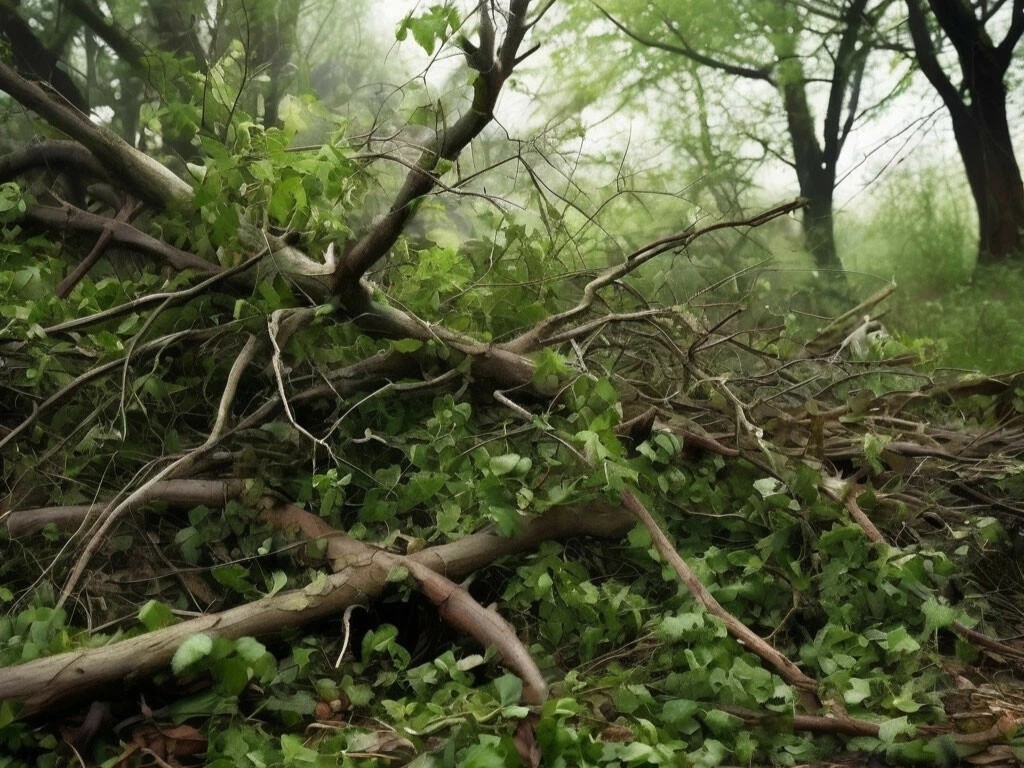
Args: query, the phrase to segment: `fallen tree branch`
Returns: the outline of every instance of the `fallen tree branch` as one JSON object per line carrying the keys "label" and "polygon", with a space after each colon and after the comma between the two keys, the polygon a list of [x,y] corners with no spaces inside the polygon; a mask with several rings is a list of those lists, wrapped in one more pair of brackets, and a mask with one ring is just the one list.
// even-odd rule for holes
{"label": "fallen tree branch", "polygon": [[190,199],[192,195],[192,188],[162,164],[137,150],[111,131],[93,124],[86,115],[66,104],[53,99],[42,88],[22,77],[12,68],[0,60],[0,88],[24,106],[30,109],[71,138],[79,142],[97,158],[112,178],[116,178],[143,199],[165,206]]}
{"label": "fallen tree branch", "polygon": [[755,633],[732,614],[722,607],[679,555],[660,527],[640,501],[630,491],[623,491],[620,497],[627,510],[640,520],[650,533],[653,544],[662,557],[670,564],[693,597],[711,614],[722,621],[730,634],[779,673],[781,677],[804,695],[805,704],[814,709],[821,708],[818,694],[819,684],[800,670],[796,665]]}
{"label": "fallen tree branch", "polygon": [[113,219],[88,212],[65,202],[59,207],[47,206],[35,204],[28,206],[25,216],[48,227],[59,230],[72,230],[96,233],[144,253],[159,257],[178,270],[193,269],[208,274],[216,274],[222,271],[221,267],[186,251],[181,250],[150,236],[127,223],[120,215]]}
{"label": "fallen tree branch", "polygon": [[0,157],[0,182],[8,181],[32,169],[41,167],[46,169],[73,167],[82,174],[104,180],[110,179],[106,170],[86,148],[76,141],[62,140],[53,140],[26,144],[22,147]]}
{"label": "fallen tree branch", "polygon": [[[492,647],[498,652],[502,663],[523,680],[522,703],[529,705],[540,705],[547,699],[547,684],[529,653],[516,636],[515,631],[497,612],[481,605],[463,588],[450,579],[411,557],[377,550],[372,557],[390,571],[396,567],[406,568],[418,585],[420,590],[437,608],[442,619],[455,629],[474,638],[485,648]],[[360,556],[351,540],[333,529],[321,517],[293,505],[283,505],[268,510],[263,516],[279,529],[294,525],[298,527],[305,538],[326,540],[332,568],[337,572],[346,568],[350,557],[358,561]]]}
{"label": "fallen tree branch", "polygon": [[799,715],[787,716],[774,713],[761,713],[744,708],[730,705],[721,705],[716,708],[742,719],[748,727],[766,727],[776,732],[790,729],[795,732],[834,734],[856,737],[879,737],[879,724],[846,716]]}
{"label": "fallen tree branch", "polygon": [[[380,552],[342,535],[342,546],[351,547],[350,567],[340,573],[313,581],[307,586],[102,647],[82,649],[0,669],[0,700],[22,701],[22,716],[37,714],[96,694],[99,687],[133,685],[168,665],[180,643],[201,632],[220,637],[267,636],[341,612],[350,605],[365,604],[380,595],[386,585],[388,568],[374,557]],[[606,537],[621,536],[633,523],[632,517],[620,509],[596,503],[587,508],[560,508],[525,523],[521,534],[508,539],[491,532],[477,533],[453,543],[427,548],[406,557],[452,579],[460,579],[504,556],[529,550],[546,540],[586,535]]]}
{"label": "fallen tree branch", "polygon": [[[189,508],[201,505],[216,507],[223,506],[228,500],[237,498],[244,492],[247,481],[243,479],[211,480],[199,479],[162,480],[151,484],[129,505],[129,510],[135,510],[148,504],[163,503],[173,507]],[[38,532],[50,524],[55,524],[59,530],[72,531],[78,528],[84,520],[110,506],[110,501],[93,504],[49,507],[23,510],[12,510],[0,516],[0,525],[10,538],[18,538]]]}
{"label": "fallen tree branch", "polygon": [[86,567],[106,535],[125,513],[144,497],[148,488],[163,480],[172,479],[176,473],[187,473],[196,461],[218,444],[224,433],[230,409],[243,371],[251,362],[259,347],[256,337],[250,336],[234,362],[223,390],[214,425],[206,441],[200,446],[175,460],[119,503],[104,510],[92,526],[88,542],[76,561],[62,589],[57,605],[63,605],[76,587]]}
{"label": "fallen tree branch", "polygon": [[[103,255],[111,240],[116,239],[113,226],[102,228],[96,242],[90,252],[69,275],[65,277],[57,287],[56,294],[59,298],[66,298],[74,287],[95,265]],[[129,224],[141,209],[141,203],[128,200],[123,204],[113,220],[107,220],[117,223]],[[30,206],[30,211],[40,206]]]}
{"label": "fallen tree branch", "polygon": [[[41,403],[34,406],[32,413],[0,439],[0,448],[4,447],[32,425],[44,413],[89,382],[123,365],[125,361],[123,357],[92,368],[77,377]],[[135,354],[141,354],[164,348],[186,338],[203,338],[220,329],[215,328],[211,331],[207,329],[195,330],[185,330],[159,337],[135,350]]]}

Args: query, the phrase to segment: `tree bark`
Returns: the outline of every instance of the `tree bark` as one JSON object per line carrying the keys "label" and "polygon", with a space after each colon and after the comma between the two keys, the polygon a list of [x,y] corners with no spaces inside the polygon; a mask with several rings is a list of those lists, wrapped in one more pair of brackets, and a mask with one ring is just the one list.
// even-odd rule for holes
{"label": "tree bark", "polygon": [[[105,646],[81,649],[0,669],[0,701],[17,700],[24,704],[20,714],[26,716],[71,704],[83,698],[97,696],[100,689],[142,680],[168,665],[181,642],[198,633],[233,639],[246,636],[267,636],[338,613],[348,606],[373,601],[386,587],[390,560],[375,557],[375,548],[341,535],[342,544],[350,550],[350,567],[298,589],[272,596],[219,613],[208,615]],[[411,560],[451,579],[460,579],[501,557],[530,550],[543,541],[581,535],[620,537],[634,524],[630,515],[623,510],[596,501],[590,508],[558,508],[525,523],[520,535],[507,539],[491,532],[482,532],[448,544],[431,547],[407,556]]]}
{"label": "tree bark", "polygon": [[999,263],[1011,257],[1022,258],[1024,250],[1024,186],[1010,136],[1007,114],[1007,94],[1005,78],[1015,47],[1024,31],[1024,1],[1014,0],[1011,24],[1003,40],[996,44],[971,6],[958,0],[927,0],[936,23],[955,49],[962,81],[959,86],[955,85],[938,60],[936,47],[921,0],[907,0],[908,25],[921,71],[938,93],[951,116],[954,133],[978,212],[979,228],[978,263]]}
{"label": "tree bark", "polygon": [[973,91],[971,104],[953,114],[954,135],[961,155],[978,214],[979,230],[978,263],[983,264],[999,263],[1010,257],[1024,257],[1024,186],[1010,136],[1007,116],[1005,87],[1001,77],[997,80],[981,83]]}
{"label": "tree bark", "polygon": [[801,71],[789,78],[785,72],[782,76],[788,80],[780,85],[794,157],[794,168],[796,172],[801,196],[809,201],[803,212],[802,224],[805,246],[813,258],[816,267],[835,277],[842,278],[842,265],[838,257],[834,235],[833,201],[837,157],[826,156],[816,136],[814,119],[807,99],[805,87],[806,78]]}

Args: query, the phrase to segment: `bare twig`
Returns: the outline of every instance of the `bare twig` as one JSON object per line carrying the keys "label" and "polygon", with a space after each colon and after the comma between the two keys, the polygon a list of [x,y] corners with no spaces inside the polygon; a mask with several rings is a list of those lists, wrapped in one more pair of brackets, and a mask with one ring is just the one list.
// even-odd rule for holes
{"label": "bare twig", "polygon": [[107,508],[92,526],[88,542],[76,562],[62,590],[58,605],[63,605],[76,587],[85,569],[106,535],[125,513],[135,504],[139,503],[154,486],[161,481],[171,479],[178,473],[186,473],[194,462],[217,445],[225,429],[231,406],[244,370],[251,362],[259,347],[256,337],[250,336],[232,365],[220,401],[214,425],[206,441],[199,447],[187,453],[171,463],[117,504]]}
{"label": "bare twig", "polygon": [[178,291],[150,294],[88,316],[67,321],[44,329],[46,334],[66,333],[143,310],[153,305],[176,306],[204,293],[209,289],[222,282],[249,269],[258,263],[269,252],[265,249],[259,253],[236,266],[218,273],[189,288]]}
{"label": "bare twig", "polygon": [[582,297],[575,307],[547,318],[504,346],[508,350],[523,353],[535,350],[556,330],[589,311],[601,290],[629,274],[648,261],[666,252],[687,247],[696,239],[724,229],[737,229],[745,227],[757,227],[805,206],[806,201],[801,198],[775,207],[747,219],[723,221],[698,229],[691,227],[676,233],[655,240],[634,251],[619,265],[606,269],[585,286]]}
{"label": "bare twig", "polygon": [[816,711],[820,706],[817,681],[803,673],[795,664],[751,630],[737,618],[722,607],[679,555],[655,520],[640,501],[630,491],[622,491],[621,498],[624,506],[644,524],[651,536],[652,542],[660,554],[674,569],[682,582],[698,602],[702,604],[708,612],[722,621],[731,635],[773,668],[803,696],[805,705]]}

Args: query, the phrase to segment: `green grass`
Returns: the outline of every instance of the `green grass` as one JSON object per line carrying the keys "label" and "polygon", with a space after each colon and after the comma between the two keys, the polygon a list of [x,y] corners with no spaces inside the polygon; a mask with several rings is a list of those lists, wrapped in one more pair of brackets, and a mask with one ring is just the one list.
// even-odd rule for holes
{"label": "green grass", "polygon": [[977,242],[975,213],[957,168],[949,172],[933,168],[907,169],[893,175],[876,192],[868,210],[839,217],[838,237],[841,256],[858,294],[867,295],[878,289],[883,281],[894,280],[898,289],[889,302],[885,322],[891,332],[902,337],[934,340],[938,366],[981,370],[990,373],[1024,369],[1024,258],[1005,266],[975,268]]}

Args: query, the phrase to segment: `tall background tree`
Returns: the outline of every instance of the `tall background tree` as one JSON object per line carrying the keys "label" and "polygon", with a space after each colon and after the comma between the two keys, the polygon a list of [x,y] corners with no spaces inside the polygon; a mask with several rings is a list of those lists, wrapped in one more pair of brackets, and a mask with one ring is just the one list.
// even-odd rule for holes
{"label": "tall background tree", "polygon": [[[909,30],[920,69],[939,95],[951,118],[953,131],[977,210],[979,225],[979,263],[995,263],[1007,258],[1024,256],[1024,186],[1014,149],[1008,114],[1008,74],[1024,29],[1024,1],[1000,2],[948,0],[907,0]],[[951,66],[943,62],[944,42],[953,48]]]}
{"label": "tall background tree", "polygon": [[[858,120],[871,111],[860,104],[864,77],[875,43],[878,23],[891,3],[856,0],[846,3],[746,2],[736,7],[736,13],[725,14],[713,3],[689,1],[653,4],[609,3],[598,6],[602,15],[639,46],[638,66],[657,68],[659,78],[672,78],[671,69],[659,64],[667,55],[724,75],[743,91],[767,87],[775,96],[784,118],[782,129],[788,140],[781,144],[771,130],[777,123],[769,119],[752,128],[748,138],[765,147],[767,156],[784,161],[795,173],[800,194],[809,201],[803,216],[804,243],[819,268],[837,276],[843,268],[835,246],[833,207],[843,149]],[[686,97],[675,106],[680,111],[692,110],[692,99]],[[819,121],[814,101],[823,96],[824,108]]]}

